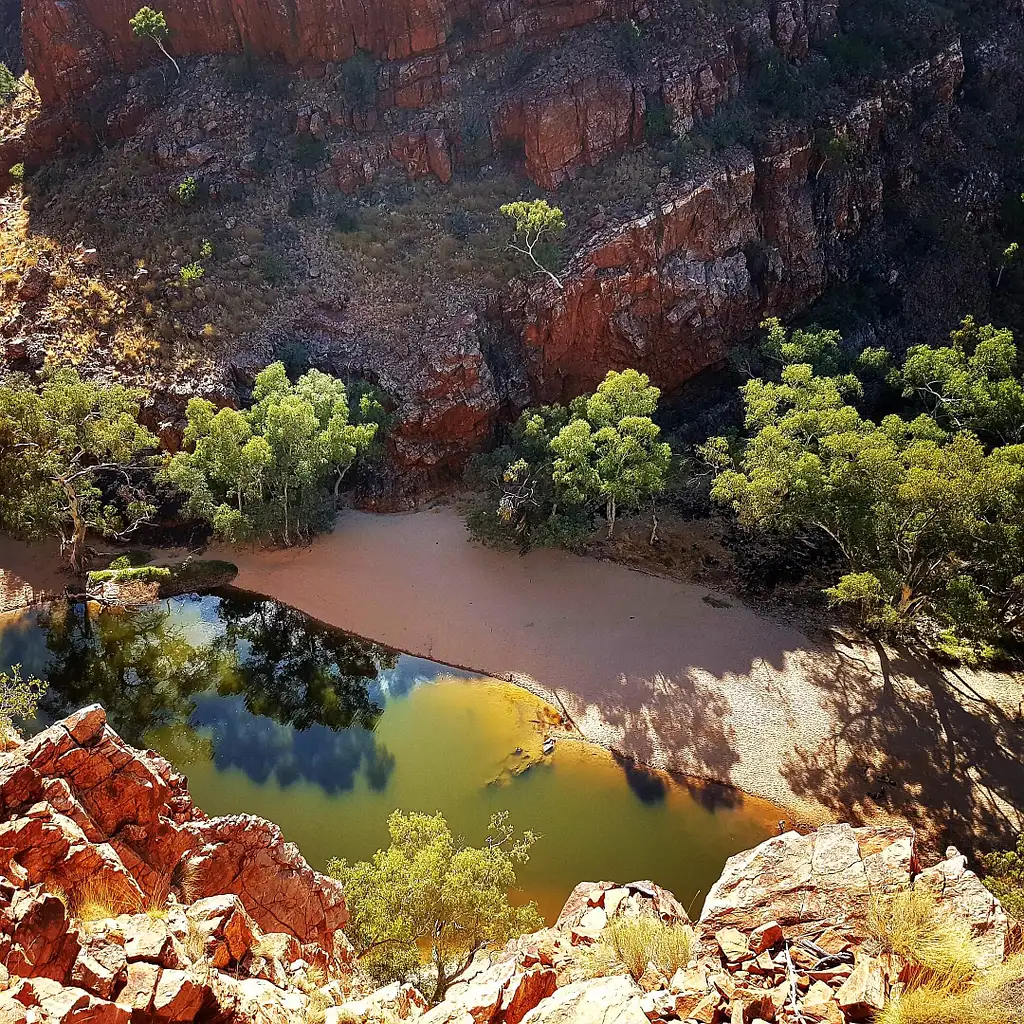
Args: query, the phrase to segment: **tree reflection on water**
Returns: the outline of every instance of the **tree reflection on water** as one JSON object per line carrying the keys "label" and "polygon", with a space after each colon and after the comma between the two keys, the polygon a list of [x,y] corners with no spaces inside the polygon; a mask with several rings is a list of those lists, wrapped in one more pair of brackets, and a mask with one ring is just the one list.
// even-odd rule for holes
{"label": "tree reflection on water", "polygon": [[44,671],[50,683],[41,716],[51,722],[90,702],[103,703],[111,725],[128,743],[138,746],[154,745],[179,768],[211,759],[220,771],[235,767],[259,785],[273,778],[281,785],[310,782],[332,794],[352,788],[361,772],[371,789],[384,790],[396,762],[372,732],[383,709],[377,681],[398,666],[396,652],[325,626],[294,609],[267,600],[233,595],[224,597],[173,601],[138,609],[114,610],[82,605],[55,605],[38,620],[46,639],[48,661]]}

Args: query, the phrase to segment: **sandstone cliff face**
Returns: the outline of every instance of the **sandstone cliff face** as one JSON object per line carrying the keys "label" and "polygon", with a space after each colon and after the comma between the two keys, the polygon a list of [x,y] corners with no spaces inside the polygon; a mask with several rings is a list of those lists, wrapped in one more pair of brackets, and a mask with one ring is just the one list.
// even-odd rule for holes
{"label": "sandstone cliff face", "polygon": [[564,401],[595,387],[609,369],[638,368],[669,393],[703,370],[722,361],[737,338],[751,334],[765,316],[792,317],[808,307],[842,268],[841,239],[857,234],[880,212],[883,198],[883,148],[898,147],[898,138],[920,115],[949,103],[963,76],[963,53],[956,46],[885,86],[834,123],[835,134],[845,140],[856,166],[840,170],[829,167],[805,131],[778,132],[755,153],[736,149],[713,172],[676,187],[675,195],[645,216],[596,235],[571,261],[561,289],[543,280],[506,312],[511,321],[524,321],[521,351],[534,392],[544,401]]}
{"label": "sandstone cliff face", "polygon": [[[517,40],[547,35],[606,16],[629,17],[638,5],[636,0],[565,0],[540,4],[439,0],[415,3],[410,0],[303,0],[285,5],[272,5],[253,0],[185,0],[165,8],[175,54],[240,53],[246,48],[260,56],[276,56],[291,64],[344,61],[359,49],[391,62],[429,54],[444,47],[460,19],[473,22],[479,49],[499,48]],[[46,103],[67,102],[109,70],[136,68],[146,57],[146,46],[133,38],[128,22],[138,8],[133,0],[24,0],[23,26],[25,54]]]}

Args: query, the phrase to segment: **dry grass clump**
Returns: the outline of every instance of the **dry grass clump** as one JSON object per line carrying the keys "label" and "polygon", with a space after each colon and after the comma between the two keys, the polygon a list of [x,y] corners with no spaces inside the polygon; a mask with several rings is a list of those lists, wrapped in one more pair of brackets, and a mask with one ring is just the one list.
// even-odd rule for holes
{"label": "dry grass clump", "polygon": [[1024,1019],[1024,955],[1019,954],[987,973],[977,985],[964,991],[951,991],[931,984],[907,991],[890,1001],[876,1019],[876,1024],[1015,1024]]}
{"label": "dry grass clump", "polygon": [[581,978],[601,977],[626,972],[630,973],[635,980],[640,980],[650,963],[667,978],[690,961],[694,944],[694,933],[691,927],[677,922],[667,923],[652,915],[615,919],[606,926],[599,941],[578,958],[577,971]]}
{"label": "dry grass clump", "polygon": [[868,927],[883,949],[902,958],[909,967],[908,988],[928,987],[949,992],[962,992],[975,978],[978,972],[978,950],[968,923],[954,917],[938,905],[934,895],[926,889],[910,889],[873,901],[868,913]]}
{"label": "dry grass clump", "polygon": [[123,914],[138,914],[142,908],[138,893],[125,881],[107,876],[101,876],[94,879],[90,879],[74,890],[70,902],[72,916],[86,924],[113,918]]}

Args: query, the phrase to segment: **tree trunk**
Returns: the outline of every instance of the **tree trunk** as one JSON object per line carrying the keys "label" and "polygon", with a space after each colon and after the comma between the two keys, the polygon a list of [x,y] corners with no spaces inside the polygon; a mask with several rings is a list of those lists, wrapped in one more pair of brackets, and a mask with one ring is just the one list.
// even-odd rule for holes
{"label": "tree trunk", "polygon": [[284,497],[284,535],[285,545],[289,546],[290,542],[289,531],[289,515],[288,492],[288,485],[286,481],[284,485],[283,499]]}
{"label": "tree trunk", "polygon": [[653,546],[657,539],[657,533],[659,524],[656,509],[652,509],[652,527],[649,540],[649,546]]}
{"label": "tree trunk", "polygon": [[156,37],[155,41],[162,52],[170,61],[174,67],[178,76],[180,77],[180,67],[176,61],[167,50],[160,39]]}
{"label": "tree trunk", "polygon": [[62,554],[66,552],[70,566],[75,571],[79,573],[82,569],[82,561],[87,528],[82,516],[80,500],[72,484],[61,478],[58,482],[64,493],[67,501],[67,510],[72,522],[72,528],[70,537],[62,536]]}
{"label": "tree trunk", "polygon": [[607,538],[611,539],[613,535],[616,519],[616,502],[614,497],[609,497],[606,508],[606,513],[608,521],[608,527]]}

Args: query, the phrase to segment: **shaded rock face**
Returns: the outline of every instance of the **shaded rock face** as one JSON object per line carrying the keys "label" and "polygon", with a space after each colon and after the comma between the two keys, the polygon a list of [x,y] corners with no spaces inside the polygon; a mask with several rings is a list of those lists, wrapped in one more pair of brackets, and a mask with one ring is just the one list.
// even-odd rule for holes
{"label": "shaded rock face", "polygon": [[703,370],[722,362],[737,339],[750,336],[767,315],[787,319],[808,308],[843,271],[843,242],[863,230],[882,211],[886,155],[922,111],[943,110],[964,77],[963,55],[958,45],[885,85],[873,99],[858,104],[834,125],[856,154],[857,171],[830,172],[805,132],[777,133],[755,154],[736,149],[718,168],[675,187],[675,195],[642,217],[597,234],[571,261],[561,290],[546,280],[534,285],[526,296],[511,296],[506,308],[508,323],[525,324],[514,345],[536,397],[543,401],[564,401],[595,388],[609,369],[635,368],[647,373],[655,384],[670,393]]}

